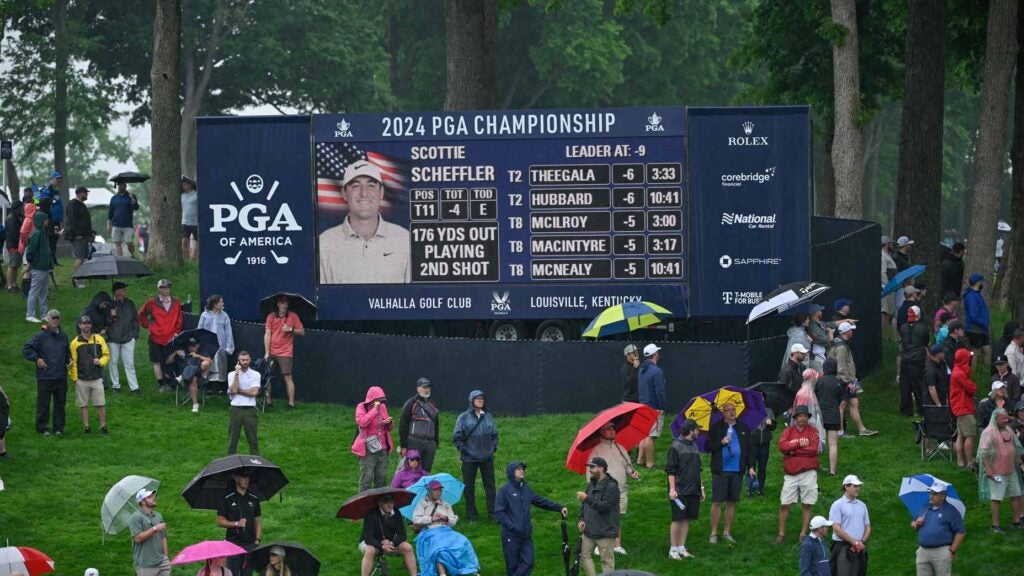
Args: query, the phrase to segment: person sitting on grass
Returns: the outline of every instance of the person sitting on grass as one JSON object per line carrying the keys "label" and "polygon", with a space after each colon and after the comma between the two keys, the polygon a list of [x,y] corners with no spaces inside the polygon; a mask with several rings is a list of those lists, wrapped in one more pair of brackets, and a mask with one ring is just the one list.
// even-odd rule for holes
{"label": "person sitting on grass", "polygon": [[476,573],[481,569],[474,549],[466,537],[451,528],[459,521],[450,504],[442,500],[442,483],[436,480],[430,482],[428,496],[422,499],[416,507],[413,514],[413,524],[422,528],[416,540],[416,555],[421,570],[419,576],[441,576]]}

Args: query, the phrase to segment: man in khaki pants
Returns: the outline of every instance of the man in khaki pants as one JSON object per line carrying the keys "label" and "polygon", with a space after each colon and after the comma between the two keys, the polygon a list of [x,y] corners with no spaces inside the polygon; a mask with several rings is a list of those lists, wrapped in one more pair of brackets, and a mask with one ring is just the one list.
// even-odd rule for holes
{"label": "man in khaki pants", "polygon": [[917,532],[919,545],[916,554],[916,576],[949,576],[952,572],[952,563],[956,553],[962,544],[965,534],[963,519],[959,511],[946,501],[947,493],[947,484],[937,480],[929,487],[929,503],[923,507],[911,524],[911,528]]}
{"label": "man in khaki pants", "polygon": [[582,549],[580,553],[586,576],[596,576],[595,567],[592,555],[596,547],[599,552],[602,565],[602,573],[615,571],[615,539],[619,532],[620,517],[619,508],[619,489],[616,481],[608,473],[608,463],[602,457],[593,457],[588,464],[589,481],[585,492],[577,492],[577,499],[582,503],[578,528],[582,534]]}
{"label": "man in khaki pants", "polygon": [[103,367],[107,365],[110,355],[105,339],[98,334],[92,334],[92,321],[89,315],[82,315],[79,320],[79,335],[70,342],[71,361],[69,365],[69,377],[75,384],[76,405],[80,411],[84,434],[92,433],[89,418],[89,407],[90,401],[97,409],[101,433],[108,434],[105,406],[105,397],[103,383]]}

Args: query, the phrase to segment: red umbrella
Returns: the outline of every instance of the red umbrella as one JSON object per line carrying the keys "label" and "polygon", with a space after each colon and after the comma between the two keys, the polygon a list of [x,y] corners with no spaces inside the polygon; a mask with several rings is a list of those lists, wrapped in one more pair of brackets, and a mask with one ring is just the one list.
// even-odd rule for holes
{"label": "red umbrella", "polygon": [[365,490],[350,498],[342,505],[337,514],[338,518],[348,518],[354,520],[362,520],[368,512],[375,508],[379,499],[386,494],[394,498],[396,509],[405,506],[412,502],[416,495],[415,493],[401,488],[383,487]]}
{"label": "red umbrella", "polygon": [[616,427],[616,442],[628,451],[649,435],[651,429],[658,417],[658,412],[645,404],[624,402],[599,413],[580,429],[569,451],[566,462],[566,468],[584,475],[590,452],[600,442],[600,429],[611,421]]}
{"label": "red umbrella", "polygon": [[27,576],[35,576],[54,572],[54,562],[50,557],[36,549],[28,547],[7,546],[0,549],[0,576],[6,576],[18,570]]}

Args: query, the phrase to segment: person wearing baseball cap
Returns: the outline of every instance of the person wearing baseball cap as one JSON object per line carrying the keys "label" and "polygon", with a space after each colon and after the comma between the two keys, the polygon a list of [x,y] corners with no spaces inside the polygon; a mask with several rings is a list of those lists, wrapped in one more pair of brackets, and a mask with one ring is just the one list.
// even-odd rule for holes
{"label": "person wearing baseball cap", "polygon": [[643,350],[644,359],[638,371],[638,390],[639,402],[644,404],[658,411],[658,416],[647,437],[640,441],[638,452],[637,463],[650,469],[654,467],[654,448],[656,438],[660,436],[664,425],[664,413],[666,406],[666,394],[664,373],[659,365],[661,348],[651,342],[645,346]]}
{"label": "person wearing baseball cap", "polygon": [[410,235],[407,229],[387,221],[381,215],[381,205],[385,195],[384,179],[379,168],[368,160],[357,160],[346,167],[341,183],[343,199],[349,211],[342,223],[326,230],[320,236],[320,284],[383,284],[406,283],[411,281]]}
{"label": "person wearing baseball cap", "polygon": [[971,349],[975,352],[982,352],[985,366],[989,366],[991,354],[991,348],[989,340],[990,326],[989,310],[982,293],[984,287],[985,279],[982,274],[974,273],[969,278],[969,288],[964,292],[963,300],[965,332],[970,343]]}
{"label": "person wearing baseball cap", "polygon": [[594,549],[598,550],[601,559],[602,573],[613,572],[615,568],[615,557],[614,546],[615,538],[619,533],[620,520],[619,501],[620,492],[615,480],[608,472],[608,462],[600,457],[592,457],[587,465],[590,478],[585,491],[577,491],[576,496],[581,503],[578,528],[582,535],[582,548],[580,555],[585,572],[589,576],[594,576],[596,572],[593,559]]}
{"label": "person wearing baseball cap", "polygon": [[701,474],[701,454],[695,443],[700,426],[693,419],[685,419],[682,425],[679,436],[673,443],[668,452],[665,470],[668,476],[668,497],[671,510],[670,541],[669,557],[674,560],[695,557],[685,548],[690,522],[695,521],[699,518],[700,503],[706,497]]}
{"label": "person wearing baseball cap", "polygon": [[69,377],[75,384],[76,405],[80,412],[84,433],[90,433],[89,408],[90,402],[96,407],[100,426],[100,433],[108,434],[105,405],[105,398],[103,382],[103,369],[109,362],[110,354],[105,339],[101,335],[93,333],[93,323],[90,315],[83,315],[78,320],[79,335],[70,342],[71,361],[69,365]]}
{"label": "person wearing baseball cap", "polygon": [[833,302],[833,321],[836,325],[847,320],[855,324],[858,321],[850,317],[853,301],[847,298],[839,298]]}
{"label": "person wearing baseball cap", "polygon": [[425,377],[419,377],[416,382],[416,394],[406,400],[400,411],[399,434],[399,452],[401,457],[406,457],[408,450],[414,450],[419,453],[421,460],[421,468],[429,472],[433,467],[434,458],[439,444],[439,407],[436,401],[431,398],[432,392],[432,381]]}
{"label": "person wearing baseball cap", "polygon": [[[837,375],[845,387],[844,400],[840,406],[840,416],[842,420],[845,416],[846,407],[849,407],[850,417],[856,425],[861,436],[871,436],[877,434],[877,431],[868,429],[863,423],[859,409],[859,396],[863,391],[857,378],[856,368],[850,344],[857,326],[849,322],[843,322],[836,328],[837,333],[827,357],[835,359],[837,363]],[[844,428],[843,422],[841,421],[840,432],[842,436]]]}
{"label": "person wearing baseball cap", "polygon": [[830,506],[829,520],[833,522],[832,547],[832,556],[837,574],[844,575],[866,574],[868,566],[868,557],[866,545],[871,535],[871,524],[868,509],[865,503],[858,498],[863,482],[855,475],[846,475],[842,483],[844,494]]}
{"label": "person wearing baseball cap", "polygon": [[1008,397],[1008,387],[1006,383],[1000,379],[996,379],[991,382],[990,391],[987,396],[978,403],[977,414],[978,421],[984,423],[989,422],[994,411],[1001,408],[1009,412],[1012,408],[1013,404]]}
{"label": "person wearing baseball cap", "polygon": [[899,327],[900,339],[900,373],[899,384],[901,393],[900,406],[900,413],[904,416],[912,416],[916,405],[917,414],[923,413],[922,407],[925,402],[924,381],[925,364],[930,337],[926,322],[923,320],[920,306],[913,305],[908,308],[907,315],[907,322]]}
{"label": "person wearing baseball cap", "polygon": [[942,344],[936,343],[929,348],[925,365],[925,374],[926,396],[932,406],[948,406],[949,382],[949,372],[945,356],[946,354],[945,348]]}
{"label": "person wearing baseball cap", "polygon": [[893,255],[893,259],[897,267],[897,272],[901,272],[910,267],[909,254],[910,250],[910,246],[914,244],[913,240],[906,236],[900,236],[896,241],[896,251]]}
{"label": "person wearing baseball cap", "polygon": [[111,389],[116,393],[121,392],[121,379],[118,364],[122,362],[130,391],[134,394],[140,393],[135,367],[134,351],[136,342],[140,331],[140,324],[136,304],[127,295],[127,284],[117,281],[112,284],[113,298],[110,303],[110,322],[105,336],[110,352],[109,372],[111,381]]}
{"label": "person wearing baseball cap", "polygon": [[922,574],[948,575],[952,573],[952,560],[965,538],[965,529],[962,514],[947,499],[948,484],[936,479],[928,490],[929,502],[920,508],[911,524],[911,528],[917,532],[919,547],[916,552],[917,573]]}
{"label": "person wearing baseball cap", "polygon": [[[617,426],[612,420],[604,424],[599,431],[600,439],[589,454],[591,458],[600,457],[608,463],[607,473],[617,482],[620,493],[619,504],[620,515],[624,515],[628,512],[629,494],[628,480],[632,479],[636,481],[640,481],[640,476],[633,466],[629,453],[616,439],[617,435]],[[621,530],[615,541],[615,553],[620,554],[626,554],[626,550],[621,546],[622,536]]]}
{"label": "person wearing baseball cap", "polygon": [[175,335],[182,331],[183,319],[183,313],[180,300],[171,295],[171,280],[164,278],[157,281],[158,295],[146,301],[138,314],[141,327],[149,330],[148,346],[149,358],[152,364],[154,375],[162,393],[172,389],[174,385],[173,377],[164,374],[163,365],[165,360],[164,347],[168,345]]}
{"label": "person wearing baseball cap", "polygon": [[792,411],[793,424],[785,429],[780,438],[778,446],[783,458],[784,482],[780,496],[780,506],[778,516],[778,531],[774,543],[778,545],[785,541],[785,529],[790,506],[799,502],[802,508],[802,517],[800,539],[804,538],[811,515],[811,510],[818,497],[817,471],[819,467],[818,455],[820,436],[815,426],[810,425],[811,410],[805,405],[797,405]]}
{"label": "person wearing baseball cap", "polygon": [[623,387],[622,402],[639,402],[638,389],[638,372],[640,364],[639,354],[639,348],[634,344],[630,343],[623,349],[624,360],[620,368],[620,375],[623,381]]}
{"label": "person wearing baseball cap", "polygon": [[805,345],[799,342],[790,345],[788,348],[789,355],[780,371],[778,378],[779,383],[795,394],[800,388],[802,381],[802,374],[809,351]]}
{"label": "person wearing baseball cap", "polygon": [[54,308],[47,310],[45,329],[36,331],[31,338],[23,347],[22,353],[25,360],[33,362],[36,367],[37,390],[35,426],[37,432],[45,436],[50,434],[49,422],[52,402],[53,408],[52,432],[56,435],[63,435],[66,416],[65,410],[68,385],[68,367],[71,357],[68,337],[60,325],[61,312]]}
{"label": "person wearing baseball cap", "polygon": [[800,576],[831,576],[829,556],[826,549],[825,538],[828,533],[828,528],[833,526],[833,522],[819,515],[812,518],[809,524],[809,534],[800,542],[798,567]]}
{"label": "person wearing baseball cap", "polygon": [[170,576],[172,568],[168,554],[168,548],[166,530],[166,524],[162,515],[156,510],[157,500],[155,491],[147,488],[142,488],[135,494],[135,499],[138,509],[129,517],[128,526],[132,538],[133,558],[134,564],[137,574],[155,576]]}
{"label": "person wearing baseball cap", "polygon": [[1022,395],[1021,384],[1019,376],[1012,371],[1009,365],[1009,357],[1001,353],[996,359],[994,363],[994,370],[993,379],[997,379],[1005,384],[1006,409],[1008,409],[1019,401]]}

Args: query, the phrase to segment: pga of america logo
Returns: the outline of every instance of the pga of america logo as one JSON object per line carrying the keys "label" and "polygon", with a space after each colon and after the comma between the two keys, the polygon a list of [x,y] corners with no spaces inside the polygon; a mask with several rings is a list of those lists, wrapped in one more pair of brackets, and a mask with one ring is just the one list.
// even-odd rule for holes
{"label": "pga of america logo", "polygon": [[755,123],[751,121],[745,121],[740,125],[744,136],[728,137],[727,140],[728,146],[769,146],[769,140],[767,136],[754,136],[755,127]]}
{"label": "pga of america logo", "polygon": [[[294,245],[289,233],[303,231],[286,201],[271,210],[270,205],[279,187],[279,181],[274,180],[264,198],[265,181],[259,174],[251,174],[243,180],[244,191],[249,195],[244,194],[235,181],[230,181],[230,187],[239,204],[211,204],[212,222],[209,232],[215,234],[224,234],[217,241],[222,248],[237,248],[235,255],[224,258],[224,263],[231,266],[239,264],[247,248],[256,255],[246,254],[245,263],[252,265],[262,265],[270,261],[282,265],[290,261],[288,256],[278,254],[277,249]],[[271,260],[267,259],[265,249],[269,251]]]}
{"label": "pga of america logo", "polygon": [[507,315],[511,313],[510,293],[506,291],[500,293],[496,291],[492,291],[491,310],[492,314],[497,315]]}
{"label": "pga of america logo", "polygon": [[336,125],[336,129],[334,133],[334,137],[339,138],[352,138],[353,136],[351,129],[351,123],[344,119],[341,119]]}
{"label": "pga of america logo", "polygon": [[662,123],[663,117],[659,116],[656,111],[646,118],[648,123],[645,128],[645,132],[664,132],[665,129]]}
{"label": "pga of america logo", "polygon": [[722,291],[722,303],[728,305],[755,305],[763,299],[762,291]]}

